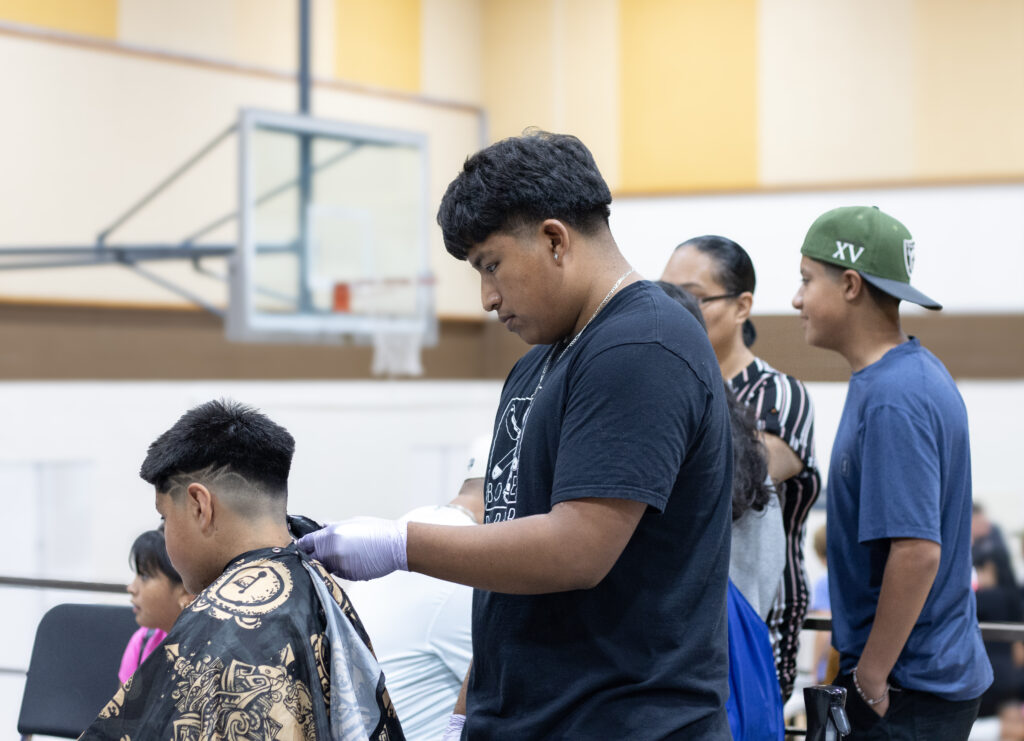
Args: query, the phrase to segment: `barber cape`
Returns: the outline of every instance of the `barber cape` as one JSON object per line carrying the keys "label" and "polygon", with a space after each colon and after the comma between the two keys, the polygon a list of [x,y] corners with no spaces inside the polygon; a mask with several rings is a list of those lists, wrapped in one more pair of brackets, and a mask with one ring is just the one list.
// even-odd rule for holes
{"label": "barber cape", "polygon": [[230,739],[240,741],[356,740],[395,741],[404,737],[367,635],[347,596],[321,565],[292,546],[251,551],[234,559],[219,577],[186,608],[163,643],[124,684],[80,738],[125,741]]}

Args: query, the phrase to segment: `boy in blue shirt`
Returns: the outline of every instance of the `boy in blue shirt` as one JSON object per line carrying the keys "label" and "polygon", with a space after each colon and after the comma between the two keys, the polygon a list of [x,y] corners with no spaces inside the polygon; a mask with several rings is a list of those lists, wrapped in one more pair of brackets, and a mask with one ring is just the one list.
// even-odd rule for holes
{"label": "boy in blue shirt", "polygon": [[902,299],[936,310],[941,306],[908,284],[914,261],[914,241],[904,225],[876,208],[850,207],[831,210],[814,221],[802,245],[801,286],[792,303],[799,311],[807,343],[840,353],[853,369],[846,402],[833,447],[827,488],[829,588],[833,617],[833,644],[840,654],[840,675],[835,682],[848,689],[847,709],[854,731],[851,739],[967,740],[978,710],[980,696],[993,677],[982,643],[970,581],[971,469],[966,409],[954,382],[940,361],[901,329],[898,306]]}

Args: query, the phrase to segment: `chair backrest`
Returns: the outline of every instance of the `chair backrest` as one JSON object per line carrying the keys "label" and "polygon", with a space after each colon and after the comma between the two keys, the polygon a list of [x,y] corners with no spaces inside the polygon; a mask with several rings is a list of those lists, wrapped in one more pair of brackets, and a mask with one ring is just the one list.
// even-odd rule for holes
{"label": "chair backrest", "polygon": [[82,604],[61,604],[50,609],[41,620],[36,633],[18,721],[18,732],[24,735],[39,734],[76,739],[94,719],[119,687],[118,672],[124,650],[134,631],[139,629],[130,607]]}

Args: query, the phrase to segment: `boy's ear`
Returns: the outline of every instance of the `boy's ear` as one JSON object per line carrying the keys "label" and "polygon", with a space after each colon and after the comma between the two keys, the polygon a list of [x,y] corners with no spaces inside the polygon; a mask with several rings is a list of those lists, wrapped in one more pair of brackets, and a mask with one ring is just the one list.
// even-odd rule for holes
{"label": "boy's ear", "polygon": [[568,253],[571,246],[571,236],[564,222],[557,219],[548,219],[541,223],[540,228],[549,256],[559,264],[563,264],[565,257]]}
{"label": "boy's ear", "polygon": [[190,515],[197,524],[202,532],[206,533],[212,530],[215,513],[215,499],[210,491],[202,484],[195,482],[188,484],[186,492],[186,503]]}
{"label": "boy's ear", "polygon": [[840,279],[840,285],[844,298],[849,302],[854,301],[865,292],[864,283],[863,279],[857,271],[850,269],[844,271]]}

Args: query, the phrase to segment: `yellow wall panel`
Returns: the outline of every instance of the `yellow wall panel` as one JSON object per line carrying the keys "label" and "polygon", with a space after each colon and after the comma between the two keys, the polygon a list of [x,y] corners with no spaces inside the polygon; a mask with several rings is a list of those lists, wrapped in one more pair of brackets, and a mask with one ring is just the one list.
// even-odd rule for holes
{"label": "yellow wall panel", "polygon": [[1024,170],[1024,4],[1018,0],[918,0],[914,1],[916,66],[914,97],[916,120],[914,144],[916,175],[927,178],[1020,175]]}
{"label": "yellow wall panel", "polygon": [[491,138],[495,140],[520,134],[527,126],[537,126],[550,130],[556,128],[554,107],[555,77],[552,72],[555,67],[555,32],[552,0],[486,0],[483,4],[482,32],[484,104],[488,112]]}
{"label": "yellow wall panel", "polygon": [[605,179],[613,190],[617,190],[620,183],[619,76],[618,37],[618,0],[558,0],[561,4],[558,26],[561,30],[560,55],[560,89],[556,92],[555,125],[558,130],[578,136],[590,149]]}
{"label": "yellow wall panel", "polygon": [[912,179],[913,175],[914,126],[914,0],[763,0],[760,9],[759,93],[760,173],[761,185],[792,185]]}
{"label": "yellow wall panel", "polygon": [[488,112],[490,135],[493,140],[519,134],[530,126],[578,136],[591,150],[606,179],[613,188],[617,186],[619,157],[618,110],[617,0],[486,0],[482,5],[483,102]]}
{"label": "yellow wall panel", "polygon": [[378,86],[416,92],[421,88],[421,6],[419,0],[336,0],[335,26],[336,30],[336,75],[343,79]]}
{"label": "yellow wall panel", "polygon": [[44,27],[50,29],[112,39],[117,37],[118,0],[0,0],[0,19],[20,23]]}
{"label": "yellow wall panel", "polygon": [[757,183],[757,0],[619,0],[620,25],[621,187],[622,191],[662,191],[748,187]]}
{"label": "yellow wall panel", "polygon": [[421,92],[428,96],[471,103],[477,105],[482,103],[481,35],[482,13],[480,0],[422,0]]}

